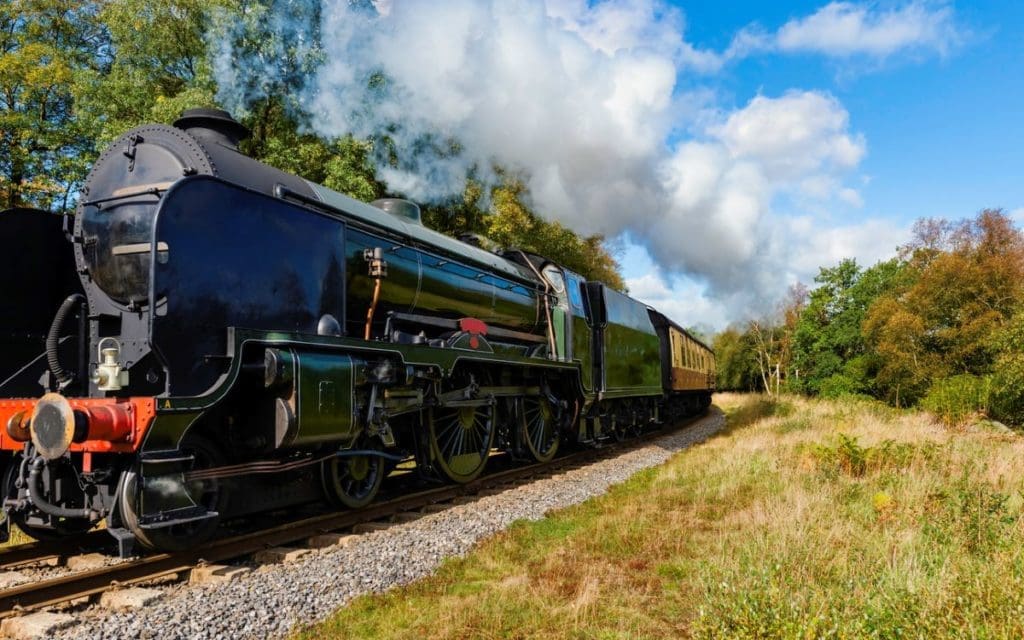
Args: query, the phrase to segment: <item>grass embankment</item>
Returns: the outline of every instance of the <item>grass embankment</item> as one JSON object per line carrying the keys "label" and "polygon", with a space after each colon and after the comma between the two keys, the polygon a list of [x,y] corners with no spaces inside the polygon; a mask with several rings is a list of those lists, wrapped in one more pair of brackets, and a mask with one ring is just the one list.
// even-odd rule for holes
{"label": "grass embankment", "polygon": [[1024,637],[1024,530],[1021,519],[1024,482],[1024,437],[980,426],[952,431],[919,414],[902,414],[874,404],[814,402],[793,398],[774,404],[755,397],[721,395],[715,401],[729,414],[729,431],[617,486],[609,494],[534,522],[524,522],[486,542],[466,558],[450,561],[433,577],[383,595],[359,598],[324,624],[307,630],[303,637],[665,638],[684,637]]}

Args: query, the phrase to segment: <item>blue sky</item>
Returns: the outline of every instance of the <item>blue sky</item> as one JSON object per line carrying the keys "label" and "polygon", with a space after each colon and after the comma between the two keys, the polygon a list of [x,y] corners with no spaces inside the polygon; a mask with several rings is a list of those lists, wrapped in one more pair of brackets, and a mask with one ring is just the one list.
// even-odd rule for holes
{"label": "blue sky", "polygon": [[[794,282],[811,283],[819,268],[853,256],[864,266],[893,255],[919,217],[965,218],[986,207],[1003,207],[1024,222],[1022,103],[1024,8],[1015,3],[910,0],[692,3],[678,0],[374,0],[378,13],[353,12],[347,0],[319,0],[325,61],[294,98],[310,115],[321,136],[388,134],[400,148],[415,148],[424,135],[450,134],[464,145],[460,156],[417,157],[408,165],[377,168],[390,191],[425,203],[460,193],[468,169],[485,179],[494,165],[515,171],[527,182],[536,211],[583,234],[599,233],[622,246],[622,264],[631,295],[662,310],[682,324],[717,329],[772,312]],[[223,102],[234,109],[233,96],[260,84],[276,71],[266,60],[285,55],[244,59],[225,42],[215,58]],[[382,70],[389,77],[389,94],[368,96],[363,79]]]}
{"label": "blue sky", "polygon": [[[985,206],[1024,207],[1024,190],[1017,170],[1024,159],[1024,130],[1021,106],[1024,101],[1024,3],[1001,1],[933,5],[952,9],[954,26],[964,40],[943,55],[933,53],[895,54],[880,63],[869,58],[834,59],[817,55],[766,55],[741,61],[715,79],[738,107],[758,93],[776,95],[793,88],[826,90],[838,98],[850,113],[851,127],[867,137],[868,152],[859,169],[872,180],[862,191],[866,210],[907,220],[923,216],[965,217]],[[733,2],[726,11],[716,4],[674,2],[687,16],[687,35],[697,46],[724,49],[737,31],[754,21],[771,28],[814,13],[826,3],[804,2]],[[898,8],[908,3],[880,3],[874,6]]]}
{"label": "blue sky", "polygon": [[[921,217],[964,218],[986,207],[1002,207],[1024,220],[1024,186],[1019,169],[1024,163],[1024,129],[1020,107],[1024,93],[1024,5],[1006,2],[944,3],[843,3],[846,11],[863,10],[868,24],[887,12],[897,13],[915,5],[926,15],[943,12],[943,41],[910,43],[887,52],[764,51],[746,56],[695,78],[684,69],[678,87],[697,86],[712,89],[718,109],[741,109],[757,96],[776,97],[793,90],[822,92],[835,98],[849,116],[849,131],[863,137],[864,155],[841,179],[859,192],[857,205],[831,201],[814,214],[822,222],[855,227],[863,221],[891,223],[884,232],[851,247],[850,256],[868,264],[889,254],[906,236],[913,221]],[[627,240],[622,263],[634,294],[655,304],[672,306],[682,321],[714,329],[770,310],[768,298],[743,309],[743,304],[724,312],[696,274],[666,274],[639,241]],[[674,2],[685,18],[685,39],[697,49],[724,53],[741,31],[755,25],[767,34],[825,10],[827,2],[738,2],[723,4]],[[779,213],[800,214],[807,203],[791,202],[785,195],[774,198],[771,206]],[[798,279],[810,284],[811,270],[804,267],[786,273],[788,282]],[[703,299],[701,306],[673,301]],[[661,271],[653,283],[649,274]],[[840,256],[824,254],[822,260]]]}

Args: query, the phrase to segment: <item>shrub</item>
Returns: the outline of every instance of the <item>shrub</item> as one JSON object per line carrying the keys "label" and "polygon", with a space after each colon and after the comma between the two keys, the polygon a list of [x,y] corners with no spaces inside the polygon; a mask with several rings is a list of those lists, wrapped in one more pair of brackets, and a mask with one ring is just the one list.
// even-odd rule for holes
{"label": "shrub", "polygon": [[821,396],[825,398],[836,399],[844,396],[862,394],[865,390],[865,386],[859,381],[843,374],[835,374],[821,382],[819,390]]}
{"label": "shrub", "polygon": [[986,557],[999,548],[1012,544],[1009,535],[1020,513],[1010,507],[1010,496],[997,490],[990,483],[974,478],[977,469],[966,469],[952,487],[933,496],[942,507],[926,521],[923,531],[930,539],[942,545],[959,547],[971,554]]}
{"label": "shrub", "polygon": [[992,415],[1000,420],[1016,425],[1024,426],[1024,313],[1018,313],[996,337],[994,341],[994,348],[999,354],[995,363],[992,390]]}
{"label": "shrub", "polygon": [[912,444],[886,440],[875,446],[862,446],[856,438],[840,432],[833,445],[814,444],[810,446],[810,454],[816,460],[818,467],[830,475],[838,473],[854,477],[861,477],[870,472],[906,468],[916,453],[916,448]]}
{"label": "shrub", "polygon": [[934,382],[921,402],[922,407],[933,414],[947,425],[954,426],[962,425],[972,418],[986,415],[990,412],[992,380],[989,376],[982,377],[965,374],[943,379]]}

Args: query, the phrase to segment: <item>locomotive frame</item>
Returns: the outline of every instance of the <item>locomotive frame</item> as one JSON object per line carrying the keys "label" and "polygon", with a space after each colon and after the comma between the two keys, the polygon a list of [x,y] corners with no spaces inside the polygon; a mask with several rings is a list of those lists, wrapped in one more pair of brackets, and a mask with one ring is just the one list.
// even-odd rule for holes
{"label": "locomotive frame", "polygon": [[[707,408],[714,385],[713,353],[661,313],[542,257],[517,250],[494,254],[425,229],[414,204],[391,200],[368,205],[250,160],[236,150],[244,129],[223,112],[194,109],[172,127],[149,125],[127,132],[103,154],[90,175],[67,243],[57,246],[54,231],[33,234],[39,250],[61,256],[48,277],[5,283],[18,307],[0,307],[14,348],[0,363],[8,372],[0,388],[0,452],[5,452],[5,519],[39,538],[75,534],[104,520],[126,556],[136,541],[151,549],[188,547],[211,535],[222,518],[324,499],[355,509],[371,501],[391,467],[412,459],[421,475],[463,483],[478,477],[495,447],[523,459],[550,461],[563,441],[591,445]],[[675,346],[684,342],[701,358],[679,360]],[[32,233],[24,221],[1,217],[18,231]],[[43,341],[44,354],[24,363]],[[72,249],[76,275],[67,272]],[[74,371],[61,366],[77,358]]]}

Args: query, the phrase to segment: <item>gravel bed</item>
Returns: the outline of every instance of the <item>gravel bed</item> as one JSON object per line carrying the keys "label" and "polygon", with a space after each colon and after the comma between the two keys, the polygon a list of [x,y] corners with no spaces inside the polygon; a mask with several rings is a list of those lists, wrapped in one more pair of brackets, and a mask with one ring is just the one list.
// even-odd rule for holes
{"label": "gravel bed", "polygon": [[199,639],[280,637],[290,632],[296,624],[309,624],[323,619],[355,596],[404,584],[431,574],[445,557],[466,555],[478,541],[500,531],[518,519],[541,519],[549,511],[577,504],[607,491],[610,486],[622,482],[640,470],[661,464],[675,453],[709,437],[725,426],[724,416],[713,407],[711,414],[681,431],[658,438],[646,446],[611,458],[490,496],[378,532],[366,534],[348,547],[317,550],[290,564],[264,567],[227,584],[171,588],[162,601],[133,612],[109,613],[95,608],[80,614],[81,622],[57,634],[56,638],[179,638]]}

